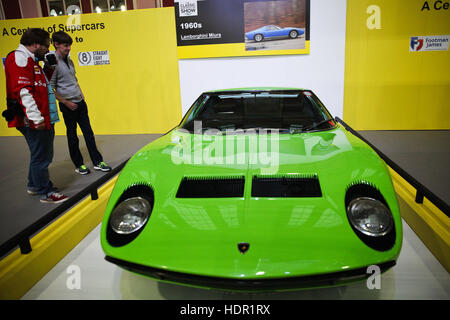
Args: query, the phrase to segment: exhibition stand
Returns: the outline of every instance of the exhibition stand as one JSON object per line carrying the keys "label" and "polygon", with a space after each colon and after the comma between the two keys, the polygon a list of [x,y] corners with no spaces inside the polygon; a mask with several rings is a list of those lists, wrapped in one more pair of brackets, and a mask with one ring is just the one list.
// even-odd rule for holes
{"label": "exhibition stand", "polygon": [[[16,235],[1,245],[5,253],[15,246],[19,248],[5,256],[0,262],[0,286],[3,298],[10,299],[20,298],[101,222],[108,199],[117,178],[116,175],[126,163],[127,158],[123,161],[112,160],[117,164],[111,173],[98,175],[95,180],[86,184],[66,202],[54,208],[50,206],[48,212],[43,213],[42,217],[22,230],[18,230]],[[373,147],[389,166],[400,204],[402,217],[412,227],[414,231],[444,267],[448,269],[448,231],[445,226],[448,218],[444,213],[448,205],[440,199],[435,206],[429,199],[439,199],[429,188],[416,180],[413,172],[407,172],[396,164],[395,156],[386,152],[388,141],[384,144],[373,144],[362,136],[369,132],[357,132],[340,119],[336,120],[354,134],[364,140]],[[125,146],[135,145],[134,149],[140,149],[136,144],[144,145],[149,141],[156,139],[157,135],[149,135],[137,136],[124,137],[111,136],[111,139],[117,141],[121,139],[129,143],[122,143],[122,153]],[[416,200],[417,190],[426,196],[420,205]],[[21,211],[32,212],[36,205],[30,207],[22,206]],[[118,152],[115,158],[122,159],[124,155]],[[67,163],[62,165],[67,168],[69,172],[71,164]],[[9,212],[10,219],[14,219],[14,212]],[[57,161],[53,166],[57,167],[62,164]],[[112,152],[106,152],[110,157]],[[438,206],[445,209],[441,211]],[[7,139],[15,139],[13,136]],[[29,237],[36,233],[35,237]],[[66,161],[59,159],[62,163]],[[8,224],[6,220],[3,225]]]}
{"label": "exhibition stand", "polygon": [[[83,249],[95,242],[97,251],[92,256],[84,255],[84,259],[103,263],[104,253],[100,250],[99,226],[118,175],[127,162],[138,150],[177,125],[202,92],[227,88],[260,87],[278,87],[303,88],[312,90],[338,122],[350,132],[371,146],[387,165],[398,198],[405,234],[400,263],[388,272],[384,295],[360,286],[347,297],[358,299],[362,296],[370,299],[416,297],[407,294],[421,291],[420,279],[427,283],[428,293],[425,298],[448,299],[448,273],[450,269],[450,228],[448,188],[450,159],[448,110],[450,74],[446,71],[449,65],[450,11],[436,8],[438,1],[328,0],[321,1],[299,0],[273,1],[187,1],[176,1],[174,7],[25,19],[0,20],[1,37],[0,58],[17,48],[22,32],[27,28],[42,28],[51,33],[65,29],[74,40],[70,54],[75,66],[77,77],[89,107],[89,115],[99,148],[105,160],[113,169],[108,173],[94,171],[82,139],[82,151],[91,174],[84,176],[76,174],[68,152],[63,116],[55,126],[55,156],[50,168],[50,177],[61,192],[69,196],[69,200],[59,205],[44,204],[26,192],[29,152],[25,141],[18,131],[7,126],[3,119],[0,128],[1,171],[0,182],[0,299],[33,299],[40,296],[33,288],[42,281],[49,287],[46,276],[57,277],[55,268],[81,244],[76,254],[83,256]],[[199,298],[212,296],[218,299],[229,299],[226,295],[186,289],[180,286],[157,285],[109,264],[106,269],[85,267],[83,271],[102,282],[106,298],[155,298],[145,294],[150,286],[157,289],[159,298],[187,299],[199,292]],[[248,33],[264,25],[287,27],[288,23],[298,27],[295,37],[264,41],[251,39]],[[92,294],[63,289],[63,297],[86,298]],[[5,77],[0,76],[0,101],[6,100]],[[336,299],[341,297],[340,289],[317,291]],[[308,292],[297,297],[315,298],[315,292]],[[195,2],[196,16],[186,11]],[[395,294],[397,285],[402,287],[405,296]],[[110,295],[110,285],[122,295]],[[425,51],[427,41],[437,46]],[[64,261],[62,269],[73,265]],[[440,157],[431,164],[425,160]],[[143,294],[130,294],[135,288]],[[428,132],[439,132],[432,139]],[[43,297],[55,298],[54,292]]]}

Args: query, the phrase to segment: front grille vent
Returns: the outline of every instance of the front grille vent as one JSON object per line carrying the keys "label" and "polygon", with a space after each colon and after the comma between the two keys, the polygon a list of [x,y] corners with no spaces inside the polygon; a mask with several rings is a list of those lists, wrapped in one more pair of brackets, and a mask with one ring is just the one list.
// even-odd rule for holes
{"label": "front grille vent", "polygon": [[311,175],[301,175],[297,176],[293,175],[277,176],[253,176],[252,189],[251,196],[254,197],[322,197],[322,193],[317,175],[313,174]]}
{"label": "front grille vent", "polygon": [[239,176],[237,177],[184,177],[181,182],[176,197],[179,198],[220,198],[243,197],[245,180],[244,176]]}

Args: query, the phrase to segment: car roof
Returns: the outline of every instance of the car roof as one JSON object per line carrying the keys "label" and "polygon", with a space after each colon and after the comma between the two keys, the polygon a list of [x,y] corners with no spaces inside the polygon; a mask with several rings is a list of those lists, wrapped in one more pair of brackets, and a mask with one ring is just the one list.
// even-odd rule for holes
{"label": "car roof", "polygon": [[294,90],[299,91],[306,90],[310,90],[308,89],[301,88],[285,87],[244,87],[240,88],[235,88],[219,89],[215,90],[207,91],[204,93],[208,93],[229,92],[233,92],[252,91],[273,91]]}

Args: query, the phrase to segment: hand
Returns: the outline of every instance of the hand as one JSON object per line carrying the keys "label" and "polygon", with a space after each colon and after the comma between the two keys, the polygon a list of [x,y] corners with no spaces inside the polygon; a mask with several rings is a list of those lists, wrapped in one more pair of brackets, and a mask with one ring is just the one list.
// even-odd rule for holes
{"label": "hand", "polygon": [[68,101],[65,103],[63,104],[66,105],[69,109],[73,111],[77,109],[78,107],[78,105],[77,104],[70,101]]}
{"label": "hand", "polygon": [[41,122],[41,123],[35,125],[35,129],[37,130],[41,130],[45,129],[45,122]]}

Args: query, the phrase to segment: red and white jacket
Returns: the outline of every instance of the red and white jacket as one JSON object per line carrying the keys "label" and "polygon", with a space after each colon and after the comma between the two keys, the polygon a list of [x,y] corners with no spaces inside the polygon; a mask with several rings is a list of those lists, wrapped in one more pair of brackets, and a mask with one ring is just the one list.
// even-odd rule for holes
{"label": "red and white jacket", "polygon": [[19,127],[28,126],[33,129],[37,125],[45,121],[45,129],[50,130],[50,119],[48,95],[47,82],[43,70],[35,60],[35,56],[26,47],[21,44],[17,50],[8,55],[5,61],[6,84],[7,90],[7,98],[17,100],[22,107],[25,113],[25,117],[17,116],[10,122],[8,122],[8,127]]}

